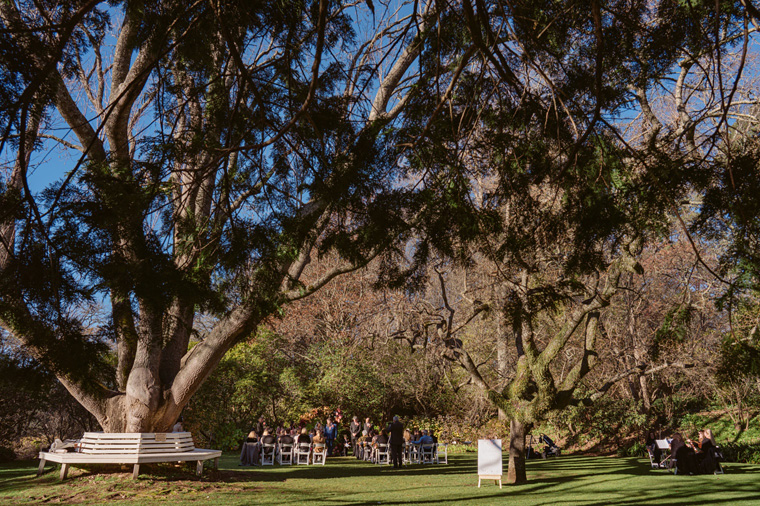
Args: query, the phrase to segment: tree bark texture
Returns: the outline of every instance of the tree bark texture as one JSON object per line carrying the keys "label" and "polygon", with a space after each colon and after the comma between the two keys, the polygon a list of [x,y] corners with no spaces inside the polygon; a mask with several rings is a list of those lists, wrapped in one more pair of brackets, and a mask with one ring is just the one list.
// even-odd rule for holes
{"label": "tree bark texture", "polygon": [[515,419],[510,420],[510,434],[509,457],[507,479],[507,483],[518,484],[527,482],[525,459],[525,444],[527,425]]}

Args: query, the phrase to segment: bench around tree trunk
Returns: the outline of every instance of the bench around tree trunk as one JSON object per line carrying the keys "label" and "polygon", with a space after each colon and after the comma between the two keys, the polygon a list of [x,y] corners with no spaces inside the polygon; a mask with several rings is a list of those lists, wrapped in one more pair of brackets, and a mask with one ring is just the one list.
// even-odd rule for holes
{"label": "bench around tree trunk", "polygon": [[38,470],[38,476],[43,473],[46,461],[61,463],[60,480],[65,479],[69,465],[84,464],[133,464],[133,478],[137,478],[140,464],[163,462],[183,462],[196,461],[196,472],[199,477],[202,473],[204,461],[214,459],[214,465],[218,468],[218,460],[222,452],[218,450],[196,449],[190,432],[162,433],[112,433],[86,432],[80,442],[79,451],[69,453],[39,452],[40,463]]}

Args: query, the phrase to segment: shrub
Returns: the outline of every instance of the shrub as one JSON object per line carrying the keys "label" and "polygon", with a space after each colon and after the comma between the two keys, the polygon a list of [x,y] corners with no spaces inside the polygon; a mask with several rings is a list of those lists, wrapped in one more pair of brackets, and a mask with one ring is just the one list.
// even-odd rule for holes
{"label": "shrub", "polygon": [[620,447],[617,452],[618,456],[625,457],[640,457],[647,453],[646,446],[643,442],[639,441],[635,441],[632,445],[625,447]]}
{"label": "shrub", "polygon": [[760,464],[760,441],[756,441],[752,443],[728,443],[720,445],[721,450],[726,461],[753,464]]}
{"label": "shrub", "polygon": [[11,448],[0,446],[0,463],[9,462],[15,460],[16,456],[14,452]]}

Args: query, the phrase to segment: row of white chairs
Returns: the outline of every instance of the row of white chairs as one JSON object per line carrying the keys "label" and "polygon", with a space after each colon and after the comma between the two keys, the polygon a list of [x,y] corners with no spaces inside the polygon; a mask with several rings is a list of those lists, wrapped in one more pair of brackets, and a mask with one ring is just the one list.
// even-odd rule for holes
{"label": "row of white chairs", "polygon": [[[406,444],[404,448],[404,464],[439,464],[442,462],[448,464],[448,444],[441,444],[436,443],[422,445]],[[375,447],[370,447],[369,443],[363,443],[362,454],[363,460],[372,462],[378,464],[391,464],[390,453],[390,445],[386,444],[379,444]]]}
{"label": "row of white chairs", "polygon": [[420,445],[410,444],[405,445],[405,449],[404,462],[412,464],[440,464],[442,460],[444,464],[448,464],[448,445],[443,443],[435,443],[431,444],[424,444]]}
{"label": "row of white chairs", "polygon": [[324,465],[326,460],[327,450],[325,443],[316,443],[310,444],[304,443],[282,444],[273,443],[268,445],[262,443],[260,452],[260,462],[262,466],[270,465],[274,465],[275,461],[280,465],[284,465],[301,464],[305,465],[314,464]]}

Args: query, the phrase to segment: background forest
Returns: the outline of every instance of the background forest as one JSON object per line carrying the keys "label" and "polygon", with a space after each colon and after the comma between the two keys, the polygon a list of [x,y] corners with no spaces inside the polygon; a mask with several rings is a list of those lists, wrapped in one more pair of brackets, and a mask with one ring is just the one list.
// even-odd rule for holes
{"label": "background forest", "polygon": [[645,430],[690,432],[709,424],[731,457],[759,462],[757,417],[760,412],[760,181],[758,11],[750,1],[366,1],[309,0],[176,2],[19,0],[0,3],[0,437],[3,457],[28,456],[34,447],[96,427],[109,432],[162,432],[182,416],[187,427],[213,447],[235,449],[257,416],[283,422],[311,421],[334,409],[383,422],[396,413],[458,441],[498,435],[509,440],[509,482],[525,481],[525,438],[542,429],[570,449],[637,453]]}

